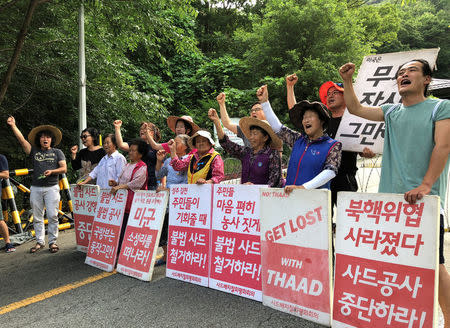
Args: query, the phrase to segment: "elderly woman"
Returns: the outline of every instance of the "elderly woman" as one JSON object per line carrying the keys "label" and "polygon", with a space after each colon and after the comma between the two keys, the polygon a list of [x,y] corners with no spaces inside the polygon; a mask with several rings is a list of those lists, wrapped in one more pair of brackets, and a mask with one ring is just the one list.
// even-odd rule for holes
{"label": "elderly woman", "polygon": [[301,189],[330,188],[330,181],[336,176],[341,160],[341,143],[329,137],[325,132],[331,115],[328,110],[322,103],[316,102],[311,103],[307,101],[302,101],[298,103],[288,112],[292,123],[301,130],[301,133],[292,130],[281,124],[272,109],[268,100],[268,95],[267,86],[263,86],[257,90],[257,96],[261,103],[265,114],[270,124],[279,137],[293,149],[290,157],[285,188],[285,192],[289,193],[294,189]]}
{"label": "elderly woman", "polygon": [[78,183],[78,185],[86,184],[96,180],[96,184],[102,189],[110,189],[109,182],[111,180],[118,181],[119,176],[122,172],[123,168],[127,162],[124,156],[117,151],[117,143],[114,134],[109,134],[104,138],[103,147],[106,152],[106,154],[99,163],[84,181]]}
{"label": "elderly woman", "polygon": [[282,147],[282,142],[275,134],[267,121],[251,117],[242,118],[239,122],[240,128],[250,143],[250,147],[246,146],[241,146],[231,141],[225,134],[222,128],[220,120],[215,109],[210,109],[208,115],[215,125],[220,143],[223,149],[232,156],[241,160],[242,165],[241,184],[255,184],[268,185],[271,187],[281,187],[282,182],[281,161],[278,149]]}
{"label": "elderly woman", "polygon": [[[146,164],[147,168],[147,174],[148,178],[147,183],[147,190],[156,190],[157,186],[157,182],[155,174],[155,169],[157,157],[156,156],[156,150],[152,149],[149,145],[149,139],[147,138],[148,132],[154,140],[159,141],[161,137],[160,132],[157,126],[150,122],[141,122],[139,134],[141,139],[145,144],[145,150],[143,154],[142,161]],[[122,125],[122,120],[114,120],[115,135],[119,149],[128,152],[130,148],[128,144],[123,141],[120,129]]]}
{"label": "elderly woman", "polygon": [[189,184],[213,184],[220,183],[224,177],[224,164],[222,158],[213,148],[214,142],[209,131],[200,130],[188,139],[188,144],[191,149],[196,148],[189,157],[181,159],[173,152],[171,152],[171,160],[170,165],[177,171],[183,171],[187,170]]}
{"label": "elderly woman", "polygon": [[48,222],[48,235],[49,249],[51,253],[55,253],[60,249],[56,243],[58,236],[58,225],[59,223],[57,210],[60,202],[59,174],[66,173],[67,168],[66,164],[65,157],[61,150],[54,147],[60,143],[62,139],[61,131],[56,127],[49,125],[44,125],[33,128],[28,135],[28,142],[24,137],[16,125],[15,118],[11,116],[7,119],[7,123],[11,128],[26,154],[29,155],[33,163],[33,171],[30,195],[30,201],[33,212],[33,222],[37,244],[29,250],[32,254],[44,248],[45,240],[44,210],[46,210]]}
{"label": "elderly woman", "polygon": [[87,148],[81,149],[78,153],[78,145],[74,145],[71,149],[71,162],[73,170],[79,170],[79,174],[80,178],[86,178],[89,173],[93,170],[104,156],[106,151],[99,145],[99,132],[94,128],[87,128],[82,131],[80,138],[83,144]]}

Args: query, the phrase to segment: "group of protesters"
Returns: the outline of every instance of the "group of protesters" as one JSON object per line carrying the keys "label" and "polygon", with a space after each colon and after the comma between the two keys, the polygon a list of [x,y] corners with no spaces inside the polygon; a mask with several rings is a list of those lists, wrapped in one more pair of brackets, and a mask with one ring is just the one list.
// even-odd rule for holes
{"label": "group of protesters", "polygon": [[[220,117],[215,109],[209,109],[208,116],[216,128],[221,148],[231,156],[239,159],[242,164],[241,183],[283,188],[288,195],[295,189],[327,188],[331,190],[334,207],[338,191],[357,191],[356,172],[357,152],[342,151],[342,143],[334,139],[346,107],[351,114],[371,120],[385,122],[385,138],[379,191],[387,193],[403,193],[406,201],[413,203],[428,194],[439,195],[443,200],[446,190],[450,148],[450,102],[426,97],[432,71],[428,62],[420,59],[410,61],[400,66],[395,76],[401,100],[400,104],[384,104],[380,107],[366,107],[360,104],[354,92],[352,81],[356,65],[349,63],[343,65],[339,71],[344,83],[324,82],[319,90],[320,102],[296,101],[294,90],[298,77],[294,74],[286,77],[287,101],[290,120],[297,130],[290,129],[280,121],[272,110],[267,86],[262,86],[256,91],[257,102],[252,106],[248,117],[241,118],[238,125],[231,122],[226,109],[226,94],[217,95]],[[190,116],[170,116],[166,121],[176,137],[160,144],[161,136],[158,126],[150,122],[141,122],[138,138],[128,142],[123,141],[121,133],[122,120],[114,120],[114,133],[106,135],[101,149],[98,130],[91,128],[84,129],[80,137],[85,148],[79,151],[77,145],[71,148],[72,168],[81,172],[78,184],[94,183],[115,193],[121,188],[129,191],[125,213],[129,213],[134,190],[167,190],[172,184],[218,184],[224,179],[224,163],[219,153],[214,149],[215,143],[210,132],[199,127]],[[54,147],[62,140],[61,132],[55,126],[45,125],[34,128],[25,140],[12,116],[7,121],[26,154],[31,156],[34,168],[30,199],[33,211],[37,244],[29,250],[33,253],[45,247],[44,207],[47,211],[49,250],[57,253],[58,220],[56,210],[59,200],[58,175],[66,172],[66,161],[63,153]],[[439,300],[445,319],[446,327],[450,327],[450,277],[443,264],[443,216],[441,216],[439,283]],[[281,162],[283,142],[292,149],[285,179],[282,173]],[[244,147],[232,141],[223,131],[222,125],[243,139]],[[166,216],[160,244],[166,251],[168,221]],[[375,154],[366,147],[359,156],[372,158]],[[1,165],[0,178],[6,178],[7,166]],[[128,152],[129,163],[118,151]],[[0,233],[5,234],[4,222],[0,221]],[[13,246],[7,246],[7,250],[12,251]]]}

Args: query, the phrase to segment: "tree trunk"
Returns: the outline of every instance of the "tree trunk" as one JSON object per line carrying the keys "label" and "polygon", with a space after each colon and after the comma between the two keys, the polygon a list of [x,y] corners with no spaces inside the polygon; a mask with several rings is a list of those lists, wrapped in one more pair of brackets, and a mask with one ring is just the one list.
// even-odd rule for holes
{"label": "tree trunk", "polygon": [[49,0],[30,0],[30,2],[20,31],[17,38],[15,48],[10,63],[6,72],[3,79],[0,89],[0,106],[3,101],[7,90],[16,67],[21,53],[26,36],[29,27],[35,10],[40,3],[46,2]]}

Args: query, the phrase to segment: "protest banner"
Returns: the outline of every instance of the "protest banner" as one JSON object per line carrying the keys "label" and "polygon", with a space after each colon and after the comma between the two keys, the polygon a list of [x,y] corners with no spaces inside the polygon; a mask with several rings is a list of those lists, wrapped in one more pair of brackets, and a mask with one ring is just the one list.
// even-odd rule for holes
{"label": "protest banner", "polygon": [[75,229],[77,250],[86,253],[89,245],[89,241],[91,236],[92,226],[97,205],[98,198],[100,190],[98,185],[82,185],[78,186],[74,184],[70,184],[70,192],[73,206],[73,210]]}
{"label": "protest banner", "polygon": [[[425,49],[401,52],[365,56],[359,69],[354,88],[358,99],[363,106],[380,106],[387,103],[400,103],[400,97],[397,88],[395,74],[399,66],[411,60],[420,58],[427,60],[432,68],[434,67],[437,59],[439,48]],[[364,119],[351,114],[346,110],[342,118],[336,135],[336,139],[342,142],[343,150],[357,152],[362,152],[365,147],[367,147],[377,154],[381,154],[383,150],[384,136],[385,127],[384,122],[375,122]]]}
{"label": "protest banner", "polygon": [[435,327],[437,315],[438,260],[439,196],[426,196],[414,205],[406,203],[402,194],[375,194],[339,192],[337,202],[336,260],[333,317],[333,327],[396,327]]}
{"label": "protest banner", "polygon": [[263,304],[278,310],[292,314],[314,322],[329,326],[331,325],[331,241],[330,190],[302,190],[296,189],[288,196],[282,189],[268,188],[260,188],[260,211],[262,254]]}
{"label": "protest banner", "polygon": [[261,259],[261,253],[259,207],[259,185],[214,185],[212,224],[211,259],[211,266],[209,282],[209,287],[262,302]]}
{"label": "protest banner", "polygon": [[93,224],[92,232],[85,263],[103,270],[109,272],[113,271],[116,262],[118,246],[127,197],[127,190],[118,190],[116,194],[112,195],[109,190],[101,188]]}
{"label": "protest banner", "polygon": [[170,192],[169,215],[168,254],[166,268],[166,276],[170,278],[181,280],[208,287],[211,217],[212,184],[199,185],[190,184],[188,185],[178,185],[172,186]]}
{"label": "protest banner", "polygon": [[159,192],[151,191],[136,191],[133,200],[117,264],[117,271],[123,274],[131,276],[144,281],[150,281],[152,276],[156,256],[157,252],[168,199],[168,192],[164,191]]}

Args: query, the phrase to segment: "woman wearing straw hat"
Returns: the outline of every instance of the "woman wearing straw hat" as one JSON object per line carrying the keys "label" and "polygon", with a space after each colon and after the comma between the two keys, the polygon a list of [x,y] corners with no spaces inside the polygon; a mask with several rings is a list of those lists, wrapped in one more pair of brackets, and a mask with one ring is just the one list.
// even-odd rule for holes
{"label": "woman wearing straw hat", "polygon": [[241,146],[231,141],[225,134],[222,128],[220,120],[215,109],[210,109],[207,116],[212,120],[216,128],[220,144],[224,150],[234,157],[240,159],[242,164],[241,184],[253,184],[268,185],[271,187],[280,187],[282,174],[281,169],[281,160],[278,149],[282,147],[282,142],[273,131],[268,122],[252,117],[244,117],[239,122],[240,128],[249,141],[251,146]]}
{"label": "woman wearing straw hat", "polygon": [[285,190],[286,193],[290,193],[294,189],[306,189],[325,188],[330,189],[330,182],[336,175],[341,161],[342,145],[341,143],[331,138],[325,133],[331,115],[328,110],[322,103],[316,102],[310,102],[305,100],[298,103],[289,111],[290,120],[302,133],[294,131],[281,124],[272,109],[268,100],[268,95],[267,86],[263,86],[257,90],[257,96],[261,103],[266,116],[270,124],[279,137],[291,147],[292,151],[288,167]]}
{"label": "woman wearing straw hat", "polygon": [[187,170],[188,174],[188,184],[216,184],[221,182],[224,177],[224,164],[222,158],[214,149],[214,141],[211,136],[210,132],[203,130],[199,130],[188,140],[188,144],[191,149],[195,149],[189,157],[181,159],[173,152],[170,153],[172,158],[170,165],[177,171]]}
{"label": "woman wearing straw hat", "polygon": [[30,156],[33,162],[33,171],[30,198],[30,202],[33,210],[33,223],[37,242],[35,246],[30,249],[30,253],[35,253],[44,247],[45,241],[44,209],[46,209],[48,224],[48,239],[50,252],[55,253],[60,249],[56,243],[58,235],[58,214],[57,209],[59,205],[60,197],[60,192],[58,175],[67,172],[65,156],[62,151],[53,147],[57,145],[61,142],[62,136],[61,131],[56,127],[49,125],[43,125],[33,128],[28,135],[28,142],[24,137],[16,125],[14,117],[10,116],[7,121],[26,154]]}
{"label": "woman wearing straw hat", "polygon": [[[176,136],[181,135],[186,135],[191,136],[201,129],[199,126],[193,122],[193,120],[191,116],[184,115],[180,117],[176,116],[169,116],[167,119],[167,124],[171,131],[175,133]],[[170,148],[168,142],[159,144],[155,141],[149,133],[147,139],[151,147],[155,150],[163,150],[167,153],[170,153]]]}

